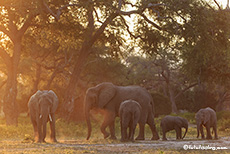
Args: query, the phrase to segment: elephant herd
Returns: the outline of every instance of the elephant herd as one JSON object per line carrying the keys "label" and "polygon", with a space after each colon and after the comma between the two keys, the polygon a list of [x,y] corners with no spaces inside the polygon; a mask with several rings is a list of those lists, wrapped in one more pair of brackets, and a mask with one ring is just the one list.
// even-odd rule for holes
{"label": "elephant herd", "polygon": [[[108,82],[104,82],[88,89],[85,96],[84,102],[85,116],[88,129],[87,141],[90,138],[92,129],[90,118],[90,111],[93,109],[104,109],[104,120],[100,128],[104,138],[116,139],[115,132],[115,119],[118,115],[120,117],[121,133],[121,141],[134,141],[134,135],[137,122],[139,125],[139,133],[135,140],[145,140],[145,124],[149,125],[152,133],[152,137],[151,140],[158,140],[159,136],[154,121],[154,105],[152,97],[147,90],[139,86],[118,86]],[[45,142],[47,121],[50,123],[51,135],[50,137],[52,142],[57,142],[55,132],[55,117],[54,115],[59,103],[58,98],[52,90],[44,90],[42,91],[38,90],[34,95],[32,95],[28,103],[31,121],[34,129],[35,142]],[[215,134],[215,139],[217,139],[217,120],[215,111],[210,108],[204,108],[206,109],[201,109],[196,113],[197,131],[197,138],[200,132],[202,139],[204,139],[203,126],[206,127],[207,133],[207,139],[211,139],[210,127],[212,127]],[[188,127],[188,121],[182,117],[170,116],[168,115],[163,118],[160,125],[162,130],[163,136],[162,140],[167,140],[165,133],[171,130],[176,130],[176,139],[183,139],[187,133]],[[182,128],[186,128],[186,130],[182,138]],[[108,126],[110,132],[105,131]],[[126,133],[129,128],[129,134]]]}

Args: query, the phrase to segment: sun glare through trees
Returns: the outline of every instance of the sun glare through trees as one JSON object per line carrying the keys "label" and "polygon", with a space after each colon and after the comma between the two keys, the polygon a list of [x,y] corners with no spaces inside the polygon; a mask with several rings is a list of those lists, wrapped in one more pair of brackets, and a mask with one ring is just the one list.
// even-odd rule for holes
{"label": "sun glare through trees", "polygon": [[[151,125],[153,118],[145,124],[149,124],[153,133],[160,130],[160,121],[164,115],[180,115],[191,122],[191,131],[187,133],[190,141],[196,134],[194,114],[202,108],[210,107],[216,111],[221,140],[226,141],[224,130],[229,133],[230,86],[230,15],[229,0],[105,0],[6,0],[0,0],[0,116],[0,129],[7,133],[1,137],[13,139],[12,134],[19,134],[15,131],[26,133],[19,128],[32,130],[23,136],[33,142],[33,129],[28,116],[28,103],[32,95],[41,90],[44,94],[51,89],[57,95],[59,102],[57,109],[55,109],[57,140],[63,138],[64,142],[74,136],[80,136],[80,141],[87,136],[87,126],[92,133],[93,143],[112,142],[116,145],[119,141],[102,140],[103,136],[100,132],[100,127],[98,123],[102,123],[103,115],[107,115],[109,120],[105,122],[102,130],[105,138],[109,136],[106,132],[107,123],[115,122],[117,126],[109,125],[112,137],[115,138],[116,133],[120,134],[119,118],[109,119],[118,115],[118,109],[108,112],[112,107],[105,105],[93,104],[99,110],[93,110],[91,114],[85,114],[86,110],[85,97],[89,88],[98,90],[102,93],[104,86],[96,86],[104,82],[115,87],[124,87],[132,85],[137,85],[148,91],[147,95],[153,98],[152,108],[147,111],[150,117],[150,112],[155,114],[155,126]],[[49,107],[44,109],[48,112],[46,116],[51,123],[52,130],[54,126],[53,120],[54,114]],[[86,117],[92,119],[92,126],[97,128],[90,128],[89,121],[85,124]],[[143,129],[146,128],[142,125],[136,129],[141,129],[140,139],[143,139]],[[98,98],[107,96],[94,94],[93,100],[97,102]],[[38,97],[37,102],[44,99],[48,100],[48,105],[52,105],[49,98]],[[35,126],[38,119],[42,119],[42,115],[36,112],[37,119],[33,121]],[[147,129],[146,133],[148,138],[154,137],[152,133]],[[75,129],[81,129],[83,133],[77,131],[71,132]],[[35,141],[44,142],[43,138],[38,135],[41,139]],[[106,93],[114,92],[111,87]],[[44,118],[43,127],[48,120]],[[114,95],[110,100],[116,99]],[[0,154],[2,147],[0,143]],[[24,137],[19,135],[20,139]]]}

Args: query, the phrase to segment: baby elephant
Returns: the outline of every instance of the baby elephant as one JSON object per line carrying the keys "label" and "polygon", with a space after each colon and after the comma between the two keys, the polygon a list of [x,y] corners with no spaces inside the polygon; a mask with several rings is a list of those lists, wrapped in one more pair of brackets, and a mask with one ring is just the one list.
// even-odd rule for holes
{"label": "baby elephant", "polygon": [[203,130],[203,126],[206,127],[207,133],[206,139],[212,139],[210,128],[212,127],[213,129],[214,134],[215,132],[215,139],[218,139],[217,130],[217,121],[216,112],[212,109],[208,107],[207,108],[201,109],[197,112],[195,116],[197,125],[197,139],[199,136],[199,131],[201,134],[202,139],[204,139],[205,138]]}
{"label": "baby elephant", "polygon": [[[183,139],[185,136],[187,132],[188,128],[188,121],[184,118],[176,116],[168,116],[170,115],[166,116],[161,120],[161,124],[160,125],[162,130],[163,136],[162,140],[167,140],[166,136],[166,132],[173,130],[177,131],[176,132],[176,139]],[[183,138],[182,135],[182,128],[185,128],[186,129]]]}
{"label": "baby elephant", "polygon": [[[141,107],[139,103],[133,100],[127,100],[123,102],[122,102],[119,109],[119,113],[121,128],[121,141],[124,142],[130,140],[130,141],[134,141],[134,135],[136,126],[140,118],[141,112]],[[129,126],[129,136],[127,136],[127,130]]]}

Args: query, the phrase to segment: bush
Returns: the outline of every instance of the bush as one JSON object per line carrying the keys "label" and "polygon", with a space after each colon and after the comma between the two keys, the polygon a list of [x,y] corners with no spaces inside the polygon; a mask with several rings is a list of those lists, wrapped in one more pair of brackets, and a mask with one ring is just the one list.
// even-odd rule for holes
{"label": "bush", "polygon": [[163,95],[159,93],[151,93],[151,94],[153,98],[155,110],[155,116],[157,117],[159,115],[165,115],[170,114],[172,110],[170,101]]}
{"label": "bush", "polygon": [[230,131],[230,112],[228,111],[219,111],[221,112],[217,112],[218,128],[220,131]]}
{"label": "bush", "polygon": [[230,119],[230,112],[228,111],[222,111],[215,113],[217,114],[217,118],[218,120],[221,119]]}
{"label": "bush", "polygon": [[178,116],[182,117],[186,119],[187,119],[189,123],[193,123],[194,125],[195,121],[195,113],[186,112],[184,113],[180,113],[176,115],[177,114],[173,114],[171,115]]}

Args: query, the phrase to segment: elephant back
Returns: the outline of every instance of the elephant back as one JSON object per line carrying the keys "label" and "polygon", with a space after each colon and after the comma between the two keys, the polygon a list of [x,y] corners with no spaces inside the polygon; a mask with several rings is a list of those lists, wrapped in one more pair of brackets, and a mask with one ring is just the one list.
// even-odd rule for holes
{"label": "elephant back", "polygon": [[[154,108],[152,96],[149,94],[147,90],[139,86],[127,86],[121,87],[123,86],[117,86],[117,90],[118,88],[116,95],[121,97],[114,97],[114,101],[120,102],[120,103],[126,100],[133,99],[131,100],[137,101],[140,105],[144,113],[145,112],[149,112],[149,109],[151,109],[151,112],[154,113]],[[118,104],[118,109],[120,105],[121,104]]]}

